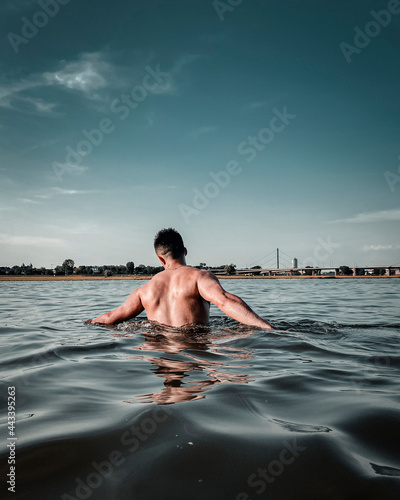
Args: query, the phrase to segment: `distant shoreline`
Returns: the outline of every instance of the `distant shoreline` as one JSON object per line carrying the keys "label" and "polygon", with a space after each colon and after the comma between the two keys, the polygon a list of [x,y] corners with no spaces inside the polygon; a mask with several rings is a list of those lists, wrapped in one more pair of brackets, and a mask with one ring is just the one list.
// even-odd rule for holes
{"label": "distant shoreline", "polygon": [[[135,275],[113,276],[108,277],[100,276],[84,276],[80,275],[56,276],[44,276],[40,275],[26,276],[15,275],[11,276],[7,275],[0,275],[0,280],[5,282],[10,281],[93,281],[100,280],[104,281],[117,280],[148,280],[152,278],[152,275]],[[290,276],[239,276],[235,275],[233,276],[219,275],[215,275],[220,279],[239,279],[243,280],[262,279],[262,280],[275,279],[347,279],[399,279],[400,276],[334,276],[330,275],[324,276],[319,275],[309,276],[298,276],[294,275]]]}

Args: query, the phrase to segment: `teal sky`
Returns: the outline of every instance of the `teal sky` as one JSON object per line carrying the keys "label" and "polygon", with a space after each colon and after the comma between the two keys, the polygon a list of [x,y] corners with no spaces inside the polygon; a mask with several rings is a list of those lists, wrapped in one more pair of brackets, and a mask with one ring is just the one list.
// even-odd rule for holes
{"label": "teal sky", "polygon": [[[223,2],[192,0],[104,1],[2,0],[0,7],[0,217],[0,266],[27,263],[49,267],[71,257],[77,265],[124,264],[128,261],[157,265],[151,242],[158,229],[171,226],[180,231],[188,248],[188,263],[215,265],[232,262],[239,266],[269,263],[262,259],[278,247],[288,256],[298,258],[300,265],[383,265],[400,263],[400,97],[400,1],[353,0],[344,2],[250,0]],[[355,45],[356,29],[371,32],[371,39],[359,36]],[[212,171],[221,181],[217,186]]]}

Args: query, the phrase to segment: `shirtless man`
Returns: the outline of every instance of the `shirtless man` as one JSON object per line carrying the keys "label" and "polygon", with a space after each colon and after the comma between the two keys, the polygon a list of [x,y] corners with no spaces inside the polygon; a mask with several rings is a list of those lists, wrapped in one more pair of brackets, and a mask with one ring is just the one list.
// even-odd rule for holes
{"label": "shirtless man", "polygon": [[192,324],[208,325],[210,302],[214,304],[223,312],[240,323],[264,329],[274,328],[257,315],[242,299],[224,290],[217,279],[212,273],[187,266],[185,258],[187,252],[180,234],[173,229],[162,229],[156,236],[154,242],[155,251],[165,270],[155,275],[149,282],[132,292],[124,304],[114,310],[86,322],[93,323],[114,324],[131,319],[146,310],[148,320],[175,327]]}

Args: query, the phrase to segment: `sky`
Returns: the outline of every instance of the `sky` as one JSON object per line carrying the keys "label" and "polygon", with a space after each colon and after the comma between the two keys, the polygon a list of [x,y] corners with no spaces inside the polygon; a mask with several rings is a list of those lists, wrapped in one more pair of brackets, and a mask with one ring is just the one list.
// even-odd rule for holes
{"label": "sky", "polygon": [[155,233],[163,227],[175,227],[182,235],[188,250],[188,265],[233,263],[242,268],[255,264],[274,268],[276,248],[281,249],[281,266],[290,266],[291,257],[297,257],[300,266],[400,265],[400,65],[400,0],[338,0],[334,2],[281,0],[168,0],[125,1],[85,0],[1,0],[0,9],[0,267],[32,263],[35,267],[54,267],[70,257],[77,265],[134,264],[157,265],[152,243]]}

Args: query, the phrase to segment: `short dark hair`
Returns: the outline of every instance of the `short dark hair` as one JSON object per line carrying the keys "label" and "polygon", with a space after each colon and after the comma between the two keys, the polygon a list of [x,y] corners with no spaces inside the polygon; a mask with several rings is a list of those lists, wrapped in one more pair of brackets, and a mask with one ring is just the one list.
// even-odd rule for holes
{"label": "short dark hair", "polygon": [[173,228],[167,228],[159,231],[156,235],[154,241],[154,247],[156,252],[166,256],[169,256],[175,259],[183,256],[185,252],[184,244],[181,235]]}

